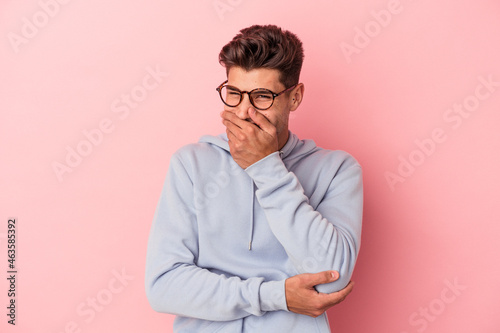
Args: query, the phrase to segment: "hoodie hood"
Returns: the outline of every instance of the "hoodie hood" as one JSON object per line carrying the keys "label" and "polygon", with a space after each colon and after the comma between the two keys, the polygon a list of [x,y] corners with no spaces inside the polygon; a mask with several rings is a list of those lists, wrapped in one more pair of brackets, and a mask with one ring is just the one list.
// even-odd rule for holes
{"label": "hoodie hood", "polygon": [[219,147],[229,152],[230,150],[229,148],[227,134],[223,133],[217,136],[207,135],[202,136],[199,140],[200,143],[209,143]]}

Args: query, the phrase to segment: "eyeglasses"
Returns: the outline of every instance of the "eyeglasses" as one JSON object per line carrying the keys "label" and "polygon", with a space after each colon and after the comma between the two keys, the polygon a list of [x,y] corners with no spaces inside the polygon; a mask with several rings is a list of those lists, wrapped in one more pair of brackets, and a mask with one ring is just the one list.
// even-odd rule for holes
{"label": "eyeglasses", "polygon": [[219,92],[220,97],[224,104],[231,107],[235,107],[239,105],[243,99],[243,95],[244,93],[248,94],[250,102],[256,109],[261,110],[266,110],[270,108],[273,104],[275,98],[288,91],[296,87],[296,84],[278,93],[275,93],[267,89],[261,88],[257,88],[250,91],[240,91],[238,88],[225,84],[229,81],[227,80],[215,89]]}

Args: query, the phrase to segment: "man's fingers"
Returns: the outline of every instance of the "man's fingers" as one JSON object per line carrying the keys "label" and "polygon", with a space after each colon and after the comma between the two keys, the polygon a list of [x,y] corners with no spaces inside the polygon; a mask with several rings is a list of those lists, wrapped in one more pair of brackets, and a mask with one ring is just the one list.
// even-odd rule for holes
{"label": "man's fingers", "polygon": [[288,278],[285,282],[285,293],[287,305],[289,311],[314,317],[317,317],[333,306],[343,301],[348,295],[352,291],[354,283],[350,282],[345,288],[339,291],[331,293],[319,293],[314,290],[314,285],[322,284],[332,282],[339,278],[339,273],[336,271],[325,271],[317,273],[304,273]]}
{"label": "man's fingers", "polygon": [[241,119],[235,114],[232,112],[226,111],[224,111],[220,113],[222,120],[223,124],[227,126],[226,123],[231,123],[240,128],[242,128],[247,125],[250,124],[248,121]]}
{"label": "man's fingers", "polygon": [[[240,140],[244,140],[247,135],[253,135],[264,132],[269,134],[270,129],[268,129],[268,132],[262,130],[257,123],[250,122],[251,119],[244,120],[239,118],[238,116],[231,112],[223,111],[221,115],[223,125],[226,126],[226,132],[231,132],[234,137]],[[265,122],[266,120],[270,126],[270,124],[264,116]],[[259,117],[259,121],[264,122]],[[262,115],[259,116],[264,117]]]}
{"label": "man's fingers", "polygon": [[239,130],[241,130],[241,128],[237,126],[237,125],[232,122],[228,120],[223,119],[222,122],[223,124],[226,128],[226,132],[230,132],[234,134]]}
{"label": "man's fingers", "polygon": [[258,112],[253,108],[250,108],[248,112],[249,115],[253,122],[260,128],[267,133],[274,135],[275,131],[275,128],[269,121],[262,113]]}
{"label": "man's fingers", "polygon": [[338,279],[339,277],[339,273],[335,271],[325,271],[321,272],[312,274],[309,275],[309,282],[311,286],[315,286],[320,284],[324,284],[332,282]]}
{"label": "man's fingers", "polygon": [[350,281],[348,285],[343,289],[336,292],[338,295],[339,296],[343,296],[343,298],[342,299],[346,297],[353,289],[354,285],[354,282],[352,281]]}
{"label": "man's fingers", "polygon": [[242,119],[232,112],[225,111],[221,112],[222,122],[227,127],[229,122],[233,124],[242,130],[249,129],[249,127],[256,127],[271,135],[275,132],[275,128],[264,115],[257,111],[253,108],[249,108],[248,113],[249,119]]}
{"label": "man's fingers", "polygon": [[235,115],[230,112],[224,111],[221,114],[223,124],[226,128],[226,132],[230,141],[233,139],[239,140],[243,140],[245,138],[242,136],[243,132],[243,126],[247,126],[248,122],[240,119]]}
{"label": "man's fingers", "polygon": [[272,124],[267,119],[263,120],[260,116],[266,118],[262,115],[254,118],[266,127],[271,126],[272,128],[265,131],[252,119],[248,118],[243,119],[239,117],[249,116],[247,113],[243,114],[238,114],[228,111],[223,111],[221,114],[222,122],[226,127],[226,132],[228,135],[228,141],[231,155],[238,165],[244,169],[272,153],[278,150],[278,139],[276,135],[276,130]]}
{"label": "man's fingers", "polygon": [[337,304],[341,302],[352,292],[354,284],[354,282],[350,281],[348,285],[343,289],[333,293],[329,294],[321,294],[319,295],[324,295],[325,297],[330,299],[329,302],[328,307],[330,307]]}
{"label": "man's fingers", "polygon": [[220,113],[222,121],[222,122],[226,127],[230,126],[234,128],[241,128],[242,123],[241,123],[239,118],[230,112],[224,111]]}

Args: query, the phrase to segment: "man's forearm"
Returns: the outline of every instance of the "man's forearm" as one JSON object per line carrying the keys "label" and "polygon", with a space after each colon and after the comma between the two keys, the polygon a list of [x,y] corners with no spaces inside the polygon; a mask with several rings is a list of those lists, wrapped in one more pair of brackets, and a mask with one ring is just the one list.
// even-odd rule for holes
{"label": "man's forearm", "polygon": [[268,311],[286,310],[286,303],[284,291],[284,281],[276,281],[264,282],[263,278],[252,278],[245,280],[235,277],[226,277],[192,265],[181,265],[165,274],[158,272],[148,271],[146,289],[149,302],[155,311],[214,321],[229,321],[253,315],[259,316]]}
{"label": "man's forearm", "polygon": [[316,272],[327,270],[336,270],[340,272],[340,279],[328,286],[319,286],[317,291],[328,292],[337,291],[345,287],[349,281],[353,270],[359,246],[361,228],[362,198],[361,171],[355,163],[344,171],[342,176],[347,180],[337,179],[338,187],[342,187],[344,182],[351,182],[350,186],[342,188],[343,192],[335,193],[336,189],[329,190],[321,202],[313,202],[318,206],[315,210],[312,206],[296,176],[287,170],[277,153],[269,156],[246,169],[247,173],[252,177],[258,188],[256,194],[260,204],[264,210],[271,229],[284,248],[299,273]]}

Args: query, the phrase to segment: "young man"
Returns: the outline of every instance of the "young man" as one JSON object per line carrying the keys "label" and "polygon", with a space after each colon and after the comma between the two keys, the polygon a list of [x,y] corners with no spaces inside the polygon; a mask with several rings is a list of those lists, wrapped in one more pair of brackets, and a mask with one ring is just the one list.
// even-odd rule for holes
{"label": "young man", "polygon": [[347,152],[323,150],[309,140],[299,140],[288,128],[289,113],[297,109],[303,99],[304,85],[298,81],[303,59],[302,44],[296,36],[275,26],[253,26],[243,30],[221,50],[219,61],[226,67],[227,80],[216,88],[225,106],[221,116],[227,132],[223,135],[202,137],[198,143],[185,146],[172,156],[167,177],[154,219],[149,239],[146,269],[146,289],[150,304],[156,311],[175,314],[174,332],[330,332],[326,310],[344,299],[352,289],[351,277],[360,246],[362,211],[362,178],[360,165]]}

